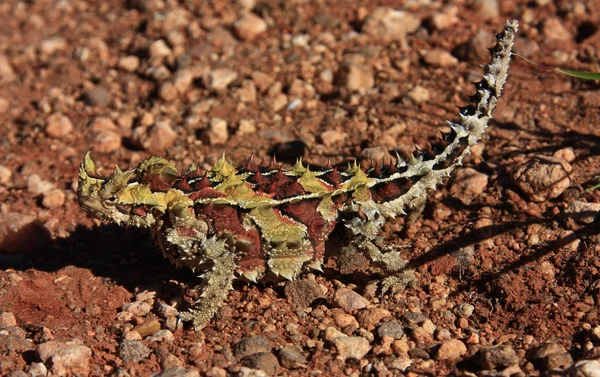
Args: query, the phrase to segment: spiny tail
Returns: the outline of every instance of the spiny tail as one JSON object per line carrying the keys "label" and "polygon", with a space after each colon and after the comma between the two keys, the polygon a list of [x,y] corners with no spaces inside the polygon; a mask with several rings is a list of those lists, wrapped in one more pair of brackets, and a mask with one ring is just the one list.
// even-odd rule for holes
{"label": "spiny tail", "polygon": [[483,79],[479,82],[475,83],[476,93],[470,97],[469,105],[460,109],[460,121],[456,123],[450,122],[451,131],[443,135],[443,139],[426,150],[421,151],[417,157],[405,162],[399,160],[397,165],[393,165],[387,168],[383,175],[376,176],[369,174],[373,180],[370,185],[372,196],[376,201],[380,212],[387,217],[393,217],[404,214],[404,209],[412,204],[414,199],[425,196],[427,190],[433,189],[447,177],[455,167],[461,165],[462,161],[470,152],[471,147],[478,143],[487,127],[499,98],[507,77],[513,44],[518,27],[518,21],[512,20],[507,22],[502,32],[496,35],[497,41],[496,45],[490,49],[491,62],[485,66]]}

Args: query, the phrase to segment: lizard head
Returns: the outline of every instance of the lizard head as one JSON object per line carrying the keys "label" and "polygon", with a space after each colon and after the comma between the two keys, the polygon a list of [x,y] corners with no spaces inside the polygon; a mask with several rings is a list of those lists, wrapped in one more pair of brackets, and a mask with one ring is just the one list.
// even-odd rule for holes
{"label": "lizard head", "polygon": [[151,226],[155,221],[156,209],[164,213],[164,207],[159,201],[156,194],[150,190],[149,185],[139,184],[138,169],[122,171],[117,166],[112,174],[108,177],[104,177],[97,173],[95,164],[88,151],[85,156],[80,166],[78,184],[78,200],[80,207],[93,216],[104,221],[110,221],[131,226]]}

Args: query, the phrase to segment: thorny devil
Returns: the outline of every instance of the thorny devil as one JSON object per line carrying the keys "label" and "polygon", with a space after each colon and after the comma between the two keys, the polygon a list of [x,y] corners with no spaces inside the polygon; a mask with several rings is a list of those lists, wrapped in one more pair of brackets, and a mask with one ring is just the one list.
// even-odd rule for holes
{"label": "thorny devil", "polygon": [[406,161],[399,158],[388,166],[375,166],[364,172],[355,162],[344,171],[329,167],[310,169],[299,162],[288,171],[276,166],[258,166],[252,160],[237,169],[223,157],[211,170],[204,173],[193,167],[181,174],[167,160],[155,156],[147,158],[135,169],[122,171],[117,167],[110,177],[100,176],[88,152],[80,167],[78,197],[81,207],[96,218],[130,226],[150,227],[165,257],[177,265],[203,270],[203,284],[199,286],[199,298],[188,312],[180,312],[180,318],[200,327],[211,319],[227,296],[235,278],[244,278],[253,282],[275,278],[295,279],[306,269],[320,270],[325,256],[325,244],[332,233],[343,240],[340,247],[355,253],[362,253],[381,269],[385,276],[381,284],[384,292],[394,286],[403,286],[415,279],[399,252],[379,245],[378,234],[385,220],[400,215],[425,197],[427,190],[433,189],[458,166],[482,136],[499,98],[507,76],[513,42],[518,25],[517,21],[509,21],[497,37],[497,44],[490,50],[491,62],[485,66],[484,78],[475,85],[476,91],[466,107],[460,108],[460,122],[450,124],[450,130],[440,141]]}

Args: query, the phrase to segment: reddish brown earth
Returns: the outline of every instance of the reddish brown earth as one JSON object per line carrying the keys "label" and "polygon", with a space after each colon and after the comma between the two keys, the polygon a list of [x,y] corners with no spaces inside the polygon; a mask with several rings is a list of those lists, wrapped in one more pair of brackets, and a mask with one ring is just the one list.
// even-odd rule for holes
{"label": "reddish brown earth", "polygon": [[[44,363],[51,370],[53,362],[39,359],[40,344],[78,339],[91,350],[91,362],[80,370],[66,368],[66,374],[145,376],[167,369],[173,375],[360,375],[434,375],[471,373],[478,375],[558,375],[577,361],[600,356],[599,312],[600,289],[599,224],[592,221],[598,209],[567,211],[572,202],[599,203],[599,190],[590,190],[600,169],[600,104],[597,81],[584,81],[537,69],[516,58],[493,124],[481,147],[464,164],[489,178],[475,195],[454,179],[430,195],[422,213],[386,223],[387,243],[402,245],[418,277],[415,287],[381,297],[374,293],[369,269],[343,276],[331,262],[325,272],[296,284],[249,285],[240,281],[217,316],[200,331],[181,326],[159,310],[160,303],[185,307],[193,299],[192,287],[199,281],[192,272],[174,269],[154,247],[147,232],[94,222],[76,203],[77,168],[85,152],[92,147],[99,166],[110,172],[114,163],[128,167],[155,153],[185,166],[193,161],[209,168],[224,152],[234,161],[275,156],[287,166],[300,156],[315,165],[357,158],[368,163],[369,156],[385,157],[396,149],[402,155],[438,136],[446,119],[457,120],[456,106],[464,103],[488,58],[491,32],[500,30],[507,19],[520,18],[521,26],[515,51],[531,60],[552,66],[596,72],[600,70],[599,2],[501,1],[499,9],[488,12],[469,1],[457,1],[445,6],[416,1],[363,1],[360,6],[340,1],[257,1],[251,12],[266,22],[267,30],[253,37],[235,27],[249,1],[37,1],[0,3],[0,195],[2,222],[0,269],[0,312],[9,313],[0,320],[0,375],[21,376]],[[537,202],[519,186],[513,170],[537,157],[554,155],[571,163],[570,183],[555,198]],[[382,5],[406,11],[419,27],[404,38],[395,34],[377,38],[367,33],[364,20]],[[168,329],[174,337],[138,340],[150,353],[129,363],[118,350],[126,341],[161,329]],[[336,297],[348,287],[369,300],[367,308],[341,307]],[[222,89],[211,89],[206,76],[223,67],[238,75]],[[5,229],[16,220],[7,213],[32,215],[38,222],[8,236]],[[358,360],[348,356],[335,330],[366,347]],[[134,314],[122,307],[143,291],[156,292],[136,299],[150,304],[151,311]],[[359,79],[344,78],[344,61],[363,67]],[[382,324],[389,322],[405,333],[382,337]],[[227,121],[227,131],[209,131],[212,117]],[[451,53],[457,60],[428,56],[433,49]],[[92,88],[103,88],[105,98],[90,98]],[[172,78],[175,73],[186,76],[183,85]],[[472,314],[463,312],[463,304],[472,305]],[[298,107],[287,106],[300,98]]]}

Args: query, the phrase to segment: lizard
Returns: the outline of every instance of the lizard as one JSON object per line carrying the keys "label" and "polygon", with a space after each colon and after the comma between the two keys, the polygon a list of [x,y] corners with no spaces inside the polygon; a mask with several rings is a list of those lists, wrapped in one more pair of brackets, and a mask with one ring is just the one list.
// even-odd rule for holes
{"label": "lizard", "polygon": [[185,266],[202,272],[198,298],[188,311],[178,313],[181,320],[193,322],[196,328],[206,325],[226,299],[236,278],[258,283],[272,278],[294,280],[306,271],[320,270],[327,253],[326,242],[333,234],[344,239],[340,246],[354,253],[361,253],[383,270],[382,291],[411,283],[415,278],[398,251],[379,244],[378,235],[385,221],[402,215],[448,177],[470,152],[471,148],[480,141],[500,97],[507,75],[518,21],[507,21],[503,30],[496,35],[496,45],[490,49],[491,60],[484,68],[483,79],[475,84],[475,94],[470,96],[468,104],[459,109],[459,122],[449,122],[450,130],[428,148],[419,151],[406,160],[399,157],[393,163],[364,170],[354,161],[345,169],[329,166],[317,168],[305,166],[301,160],[287,170],[276,164],[260,165],[251,160],[237,167],[224,156],[207,172],[193,166],[180,173],[174,165],[162,157],[151,156],[132,169],[123,171],[117,166],[110,176],[100,175],[88,151],[80,165],[78,181],[78,201],[82,209],[98,219],[136,227],[148,227],[165,257],[178,266]]}

